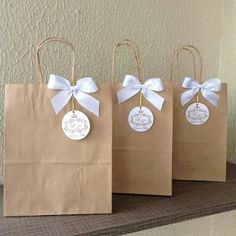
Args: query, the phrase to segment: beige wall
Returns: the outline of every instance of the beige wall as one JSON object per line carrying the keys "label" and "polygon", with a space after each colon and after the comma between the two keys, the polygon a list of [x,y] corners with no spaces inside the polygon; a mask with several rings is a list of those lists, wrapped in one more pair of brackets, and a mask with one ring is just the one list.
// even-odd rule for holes
{"label": "beige wall", "polygon": [[[232,46],[232,41],[228,42],[227,32],[231,34],[231,39],[235,38],[235,17],[233,17],[233,9],[231,5],[235,5],[235,1],[231,0],[121,0],[9,0],[1,0],[0,29],[2,33],[3,46],[1,47],[0,76],[2,85],[0,90],[1,102],[0,114],[3,113],[3,97],[4,89],[3,82],[11,80],[17,83],[35,80],[37,76],[34,65],[35,49],[38,42],[46,37],[53,36],[65,37],[72,41],[76,46],[78,58],[77,62],[78,76],[89,75],[98,80],[110,81],[111,60],[112,48],[117,41],[123,38],[129,38],[135,40],[140,48],[143,67],[143,73],[145,78],[159,75],[162,79],[168,79],[170,60],[174,50],[186,43],[194,44],[201,50],[204,62],[204,77],[221,75],[222,79],[232,85],[235,76],[235,72],[233,64],[236,50]],[[47,50],[42,53],[47,77],[50,72],[65,76],[69,75],[69,61],[64,57],[69,57],[67,48],[50,45]],[[120,75],[133,72],[133,66],[127,51],[123,50],[123,55],[119,62]],[[1,129],[0,148],[0,176],[2,179],[3,135],[3,115],[0,119]],[[230,115],[230,134],[229,159],[233,161],[232,131],[233,119]],[[233,107],[231,102],[230,114],[234,114]],[[230,93],[232,96],[233,90],[230,86]],[[233,26],[234,31],[230,31]]]}
{"label": "beige wall", "polygon": [[213,215],[192,220],[174,224],[169,225],[137,232],[126,235],[129,236],[235,236],[236,234],[236,211],[230,211],[230,212]]}
{"label": "beige wall", "polygon": [[[164,79],[168,79],[170,61],[173,51],[184,44],[188,43],[196,45],[201,51],[204,62],[204,78],[220,75],[223,81],[227,82],[229,86],[229,135],[228,160],[236,162],[233,141],[233,134],[235,127],[235,122],[236,58],[236,1],[230,0],[103,0],[0,0],[0,30],[1,34],[0,57],[0,77],[1,81],[0,92],[0,127],[1,131],[0,144],[0,184],[2,181],[3,139],[3,107],[4,81],[11,80],[16,83],[29,82],[37,78],[34,64],[35,48],[39,41],[50,36],[57,36],[64,37],[72,41],[76,46],[78,58],[77,62],[78,76],[89,75],[98,80],[110,81],[111,60],[112,48],[119,39],[128,38],[136,41],[140,49],[143,67],[144,78],[152,77],[157,75]],[[53,47],[50,45],[47,50],[42,53],[47,77],[50,72],[65,76],[69,75],[69,64],[65,57],[69,56],[68,50],[58,46]],[[205,233],[195,235],[218,235],[210,233],[209,229],[219,231],[218,223],[213,223],[211,217],[205,220],[198,220],[171,226],[167,226],[159,229],[159,234],[145,234],[149,235],[189,235],[190,226]],[[119,67],[120,75],[134,72],[132,61],[128,56],[127,50],[121,50],[123,54],[119,61]],[[232,216],[228,218],[223,215],[218,221],[225,222],[236,218]],[[186,63],[186,71],[191,71]]]}
{"label": "beige wall", "polygon": [[[236,23],[234,13],[236,9],[236,2],[232,0],[221,1],[217,0],[124,0],[88,0],[84,1],[72,0],[68,1],[64,0],[39,1],[25,0],[6,0],[1,2],[0,27],[2,35],[0,71],[1,85],[1,114],[3,110],[3,82],[11,80],[17,83],[35,80],[37,76],[34,65],[35,49],[38,42],[45,37],[56,36],[68,38],[76,45],[78,56],[77,64],[78,76],[90,75],[99,80],[110,81],[111,59],[112,48],[117,41],[123,38],[129,38],[135,40],[140,48],[143,67],[143,73],[145,78],[157,75],[164,79],[168,78],[171,55],[175,49],[186,43],[191,43],[200,48],[204,62],[204,77],[220,75],[223,80],[229,83],[230,105],[229,119],[230,123],[229,160],[234,161],[232,137],[233,118],[235,103],[232,98],[235,91],[236,71],[234,67],[236,55]],[[65,56],[69,57],[68,50],[61,47],[54,47],[50,45],[47,52],[43,52],[43,60],[47,76],[51,72],[67,76],[69,72],[69,64]],[[122,49],[124,56],[119,61],[120,75],[133,72],[133,66],[127,52]],[[1,161],[3,154],[3,132],[1,132]],[[1,115],[1,130],[3,130],[3,119]],[[2,166],[0,173],[2,176]]]}
{"label": "beige wall", "polygon": [[224,4],[222,10],[223,16],[222,20],[221,37],[220,55],[219,72],[220,77],[224,79],[228,84],[228,99],[229,103],[228,122],[228,161],[236,163],[236,133],[235,135],[236,129],[236,13],[235,15],[236,9],[236,0],[224,0]]}

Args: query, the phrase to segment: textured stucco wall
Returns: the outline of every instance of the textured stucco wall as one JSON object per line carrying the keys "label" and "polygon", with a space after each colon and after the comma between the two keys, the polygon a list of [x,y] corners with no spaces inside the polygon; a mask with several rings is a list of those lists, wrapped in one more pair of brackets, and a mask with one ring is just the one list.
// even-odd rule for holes
{"label": "textured stucco wall", "polygon": [[[3,170],[3,107],[4,81],[11,80],[16,83],[29,82],[37,78],[34,62],[35,48],[39,41],[50,36],[64,37],[70,40],[76,45],[77,55],[77,66],[78,76],[90,75],[97,80],[109,81],[111,77],[111,59],[112,49],[116,42],[123,38],[129,38],[135,40],[140,49],[142,61],[144,78],[159,76],[164,79],[168,79],[170,60],[174,50],[186,43],[194,44],[201,50],[204,63],[204,78],[220,75],[223,81],[229,83],[229,135],[228,160],[236,162],[233,140],[233,135],[235,127],[235,108],[236,72],[234,64],[236,60],[236,0],[230,0],[103,0],[0,0],[0,30],[1,34],[0,41],[0,128],[1,132],[0,141],[0,183],[2,182]],[[221,229],[218,222],[230,222],[227,236],[236,234],[231,232],[235,215],[227,216],[223,214],[216,218],[217,222],[213,224],[211,217],[204,220],[198,220],[161,228],[158,234],[154,231],[147,235],[190,235],[194,232],[191,227],[195,228],[198,235],[218,235],[209,233],[209,227],[220,235]],[[70,71],[69,60],[69,49],[56,45],[50,45],[42,53],[44,68],[47,77],[51,72],[68,77]],[[119,57],[119,64],[118,68],[120,77],[127,73],[134,73],[134,67],[127,51],[122,49],[123,55]],[[190,72],[189,62],[185,64],[185,71]]]}
{"label": "textured stucco wall", "polygon": [[219,74],[222,79],[223,77],[228,84],[228,98],[229,102],[228,123],[228,161],[236,163],[236,103],[236,66],[235,68],[236,62],[236,13],[235,15],[236,9],[236,0],[224,0],[222,11],[223,15],[222,22],[222,27],[220,53]]}
{"label": "textured stucco wall", "polygon": [[[145,78],[157,76],[167,80],[169,72],[170,59],[174,50],[186,43],[194,44],[201,50],[204,62],[204,77],[219,75],[219,65],[221,52],[222,22],[224,1],[218,0],[124,0],[49,0],[33,0],[1,0],[0,29],[3,34],[3,46],[0,50],[1,56],[1,82],[11,80],[16,83],[29,82],[37,78],[34,62],[35,48],[39,41],[50,36],[58,36],[68,38],[76,45],[77,53],[77,66],[78,76],[89,75],[98,80],[110,80],[111,60],[112,48],[117,41],[123,38],[129,38],[136,41],[140,49],[143,67],[143,73]],[[64,57],[69,57],[69,52],[67,48],[49,45],[42,54],[46,76],[51,72],[65,76],[69,76],[69,61]],[[119,62],[120,75],[134,72],[134,67],[128,54],[128,50],[119,50],[124,53]],[[1,104],[0,117],[1,131],[3,131],[3,86],[1,86]],[[1,149],[0,164],[3,158],[3,132],[1,132]],[[223,72],[222,79],[228,81]],[[0,168],[0,175],[2,178],[2,163]]]}
{"label": "textured stucco wall", "polygon": [[236,215],[236,211],[230,211],[230,212],[213,215],[192,220],[174,224],[146,230],[133,233],[126,235],[129,236],[236,236],[236,228],[235,223]]}

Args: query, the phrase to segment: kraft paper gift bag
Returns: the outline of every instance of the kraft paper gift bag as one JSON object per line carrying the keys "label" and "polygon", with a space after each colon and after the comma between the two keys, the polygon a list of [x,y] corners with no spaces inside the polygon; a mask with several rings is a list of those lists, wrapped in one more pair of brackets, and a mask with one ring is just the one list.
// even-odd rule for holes
{"label": "kraft paper gift bag", "polygon": [[[158,78],[154,78],[144,81],[141,75],[139,53],[135,44],[129,40],[123,40],[115,46],[113,53],[113,64],[112,68],[113,88],[113,193],[120,193],[141,194],[160,195],[164,195],[168,196],[172,194],[172,145],[173,101],[173,85],[168,81],[163,82]],[[133,75],[126,75],[122,83],[115,81],[114,75],[115,69],[115,59],[117,48],[124,45],[128,46],[133,52],[137,68],[137,77]]]}
{"label": "kraft paper gift bag", "polygon": [[[6,84],[5,89],[5,170],[4,201],[4,216],[11,216],[50,215],[73,214],[88,214],[111,213],[112,200],[111,196],[112,190],[112,122],[111,85],[103,83],[95,84],[90,77],[75,80],[75,53],[73,45],[64,39],[54,38],[49,38],[40,43],[37,50],[37,60],[39,56],[39,51],[46,42],[56,41],[66,43],[73,51],[73,64],[71,81],[55,75],[50,76],[48,85],[44,83],[43,78],[39,84]],[[41,65],[38,59],[39,71],[42,76]]]}
{"label": "kraft paper gift bag", "polygon": [[[225,83],[221,83],[220,79],[216,78],[210,78],[203,81],[202,74],[202,60],[198,49],[191,45],[188,45],[183,47],[175,53],[175,58],[177,62],[178,73],[179,71],[179,57],[182,52],[187,51],[193,57],[194,67],[194,78],[185,77],[181,85],[178,77],[174,84],[174,112],[173,169],[173,178],[179,180],[219,181],[225,181],[226,177],[226,159],[227,137],[227,87]],[[196,64],[198,58],[200,68],[199,73],[196,73]]]}

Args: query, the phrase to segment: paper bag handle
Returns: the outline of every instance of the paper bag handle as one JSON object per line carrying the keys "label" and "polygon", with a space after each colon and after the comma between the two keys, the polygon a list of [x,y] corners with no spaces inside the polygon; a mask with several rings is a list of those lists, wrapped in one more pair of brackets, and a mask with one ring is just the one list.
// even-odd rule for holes
{"label": "paper bag handle", "polygon": [[[191,54],[193,61],[194,76],[197,81],[202,82],[202,58],[200,52],[195,46],[191,45],[186,45],[176,50],[173,57],[171,62],[170,75],[170,81],[174,80],[173,79],[173,75],[174,65],[176,64],[178,76],[178,78],[180,77],[179,62],[179,57],[182,52],[185,51],[189,52]],[[196,67],[197,69],[196,62],[196,55],[197,55],[199,62],[199,76],[197,79]]]}
{"label": "paper bag handle", "polygon": [[72,61],[71,78],[71,83],[72,85],[76,83],[76,79],[75,74],[76,76],[75,69],[76,60],[75,53],[75,49],[72,43],[69,41],[65,39],[56,37],[51,37],[43,40],[38,44],[36,51],[36,65],[40,75],[40,83],[46,83],[46,80],[43,79],[43,73],[41,64],[40,60],[40,56],[39,53],[42,47],[46,44],[50,42],[59,42],[67,44],[71,49],[72,51]]}
{"label": "paper bag handle", "polygon": [[[174,65],[175,63],[177,68],[178,80],[180,76],[179,62],[179,58],[180,54],[184,51],[186,51],[190,53],[193,59],[193,60],[194,78],[201,83],[202,83],[202,58],[200,52],[195,46],[191,45],[187,45],[183,46],[179,49],[176,50],[173,57],[171,62],[170,77],[170,81],[174,80],[173,79],[173,71]],[[198,58],[199,62],[199,75],[197,78],[197,71],[196,73],[197,67],[196,62],[196,58]],[[198,104],[199,100],[199,93],[198,91],[196,98],[196,101]]]}
{"label": "paper bag handle", "polygon": [[[115,71],[116,59],[117,49],[122,46],[128,46],[131,50],[134,57],[135,62],[136,66],[137,74],[137,78],[141,81],[139,82],[144,83],[144,80],[142,76],[141,70],[140,55],[139,50],[137,46],[134,42],[129,39],[124,39],[120,41],[116,44],[116,45],[113,50],[112,61],[112,82],[114,82],[116,81],[115,76]],[[142,104],[142,93],[139,93],[139,105],[141,108]]]}

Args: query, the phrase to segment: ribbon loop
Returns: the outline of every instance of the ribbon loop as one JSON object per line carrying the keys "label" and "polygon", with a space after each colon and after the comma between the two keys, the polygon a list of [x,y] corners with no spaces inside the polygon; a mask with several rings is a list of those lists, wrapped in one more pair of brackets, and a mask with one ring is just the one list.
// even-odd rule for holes
{"label": "ribbon loop", "polygon": [[99,116],[99,113],[100,101],[93,97],[87,94],[88,93],[93,93],[97,91],[98,91],[98,89],[95,83],[92,78],[88,77],[79,79],[76,83],[76,85],[71,85],[69,81],[62,77],[55,75],[51,74],[49,78],[48,87],[50,89],[57,90],[61,90],[59,93],[54,96],[51,100],[52,105],[56,114],[58,114],[69,101],[72,96],[74,96],[79,104],[83,107],[97,116]]}
{"label": "ribbon loop", "polygon": [[146,80],[144,84],[141,84],[137,77],[132,75],[126,75],[123,84],[123,88],[119,91],[117,93],[118,103],[121,103],[127,100],[135,95],[140,92],[141,92],[146,99],[159,110],[161,111],[162,109],[163,104],[165,100],[164,98],[156,93],[154,92],[159,92],[164,90],[164,86],[160,78],[153,78]]}
{"label": "ribbon loop", "polygon": [[202,84],[199,84],[199,82],[188,77],[185,77],[184,82],[183,80],[182,87],[188,89],[189,89],[181,94],[181,103],[183,107],[186,103],[187,103],[200,91],[203,97],[213,105],[216,106],[218,106],[219,100],[219,95],[215,94],[215,92],[217,92],[221,91],[221,83],[220,79],[216,78],[213,78],[206,81]]}

